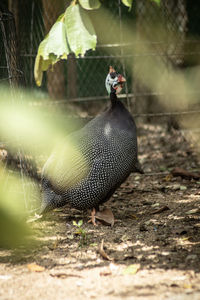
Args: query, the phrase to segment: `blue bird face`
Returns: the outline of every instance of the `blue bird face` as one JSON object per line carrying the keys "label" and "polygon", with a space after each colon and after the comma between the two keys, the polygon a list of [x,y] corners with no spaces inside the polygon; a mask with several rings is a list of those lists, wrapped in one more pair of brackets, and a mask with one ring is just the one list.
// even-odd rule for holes
{"label": "blue bird face", "polygon": [[122,75],[118,73],[110,66],[110,69],[108,74],[106,78],[105,85],[108,92],[108,94],[113,93],[119,94],[121,91],[123,87],[124,82],[126,82],[126,80]]}

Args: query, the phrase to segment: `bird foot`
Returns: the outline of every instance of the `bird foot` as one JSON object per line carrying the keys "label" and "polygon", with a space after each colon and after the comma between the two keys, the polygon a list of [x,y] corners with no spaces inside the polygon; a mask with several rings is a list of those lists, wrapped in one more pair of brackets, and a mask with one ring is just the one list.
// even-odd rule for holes
{"label": "bird foot", "polygon": [[111,227],[113,226],[115,221],[114,216],[111,210],[112,209],[106,208],[101,211],[97,211],[93,208],[91,215],[91,219],[87,222],[93,222],[91,223],[95,226],[97,226],[96,219],[100,222],[105,225],[111,225]]}

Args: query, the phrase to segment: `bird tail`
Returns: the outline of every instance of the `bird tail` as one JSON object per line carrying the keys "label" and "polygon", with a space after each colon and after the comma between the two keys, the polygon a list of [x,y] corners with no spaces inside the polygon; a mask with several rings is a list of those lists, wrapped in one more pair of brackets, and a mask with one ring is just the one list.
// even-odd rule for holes
{"label": "bird tail", "polygon": [[144,172],[141,165],[138,160],[137,160],[135,164],[134,165],[133,172],[140,173],[140,174],[144,174]]}
{"label": "bird tail", "polygon": [[3,149],[0,149],[0,160],[7,168],[12,170],[14,171],[23,172],[24,175],[37,182],[40,183],[41,179],[41,176],[38,170],[36,163],[33,158],[28,158],[27,156],[20,153],[12,153],[6,149],[5,148],[1,148]]}

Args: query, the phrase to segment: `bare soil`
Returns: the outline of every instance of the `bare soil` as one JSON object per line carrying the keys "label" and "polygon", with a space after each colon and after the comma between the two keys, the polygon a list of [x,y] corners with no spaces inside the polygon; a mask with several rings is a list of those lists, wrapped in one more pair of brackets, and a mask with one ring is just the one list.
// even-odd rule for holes
{"label": "bare soil", "polygon": [[[31,223],[34,236],[40,243],[29,248],[21,247],[15,250],[0,250],[0,299],[4,300],[13,299],[69,299],[166,299],[200,299],[200,180],[189,180],[171,176],[170,172],[173,167],[181,167],[187,170],[200,171],[200,159],[191,141],[179,131],[168,132],[158,125],[146,125],[139,128],[139,158],[146,174],[132,174],[124,184],[120,187],[105,205],[113,210],[116,221],[113,227],[100,224],[95,227],[88,221],[88,214],[68,207],[52,212],[44,218]],[[110,260],[106,260],[99,252],[99,246],[104,239],[104,250]],[[83,224],[80,229],[73,225],[73,221],[78,221],[83,219]]]}

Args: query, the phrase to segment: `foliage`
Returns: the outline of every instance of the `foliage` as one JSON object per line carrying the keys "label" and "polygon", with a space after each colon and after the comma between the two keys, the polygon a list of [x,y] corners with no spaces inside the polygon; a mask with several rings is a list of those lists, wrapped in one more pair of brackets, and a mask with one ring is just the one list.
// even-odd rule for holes
{"label": "foliage", "polygon": [[73,1],[69,7],[65,11],[57,20],[51,29],[49,33],[45,38],[40,44],[38,50],[37,56],[35,62],[34,74],[37,85],[40,86],[42,81],[43,71],[46,71],[50,65],[54,65],[58,61],[61,59],[67,59],[67,55],[71,52],[75,53],[75,56],[84,55],[87,50],[96,48],[97,39],[94,28],[88,14],[87,14],[86,10],[99,8],[100,4],[98,0],[94,1],[90,4],[91,1],[82,0],[79,5]]}
{"label": "foliage", "polygon": [[76,227],[76,231],[75,233],[76,235],[80,235],[80,246],[86,245],[87,243],[87,238],[88,238],[86,230],[82,228],[83,222],[83,220],[79,220],[78,223],[75,221],[73,221],[73,225]]}
{"label": "foliage", "polygon": [[20,181],[18,177],[13,177],[5,171],[0,164],[0,228],[3,230],[0,230],[0,247],[15,247],[20,244],[24,244],[25,238],[30,232],[28,227],[24,220],[25,215],[24,204],[24,200],[21,196],[21,190],[22,186],[20,185]]}
{"label": "foliage", "polygon": [[61,15],[51,29],[49,33],[41,43],[38,49],[38,52],[35,63],[35,68],[34,73],[36,82],[38,86],[40,86],[42,81],[43,70],[44,71],[46,71],[49,67],[49,66],[54,64],[61,59],[67,58],[67,55],[70,53],[69,48],[66,39],[66,26],[64,22],[63,21],[63,15]]}
{"label": "foliage", "polygon": [[131,9],[133,0],[122,0],[122,3],[126,6],[130,8],[128,9]]}
{"label": "foliage", "polygon": [[[37,99],[30,93],[19,90],[9,90],[5,88],[0,88],[1,97],[0,106],[0,133],[1,141],[10,141],[4,145],[10,154],[14,155],[19,153],[28,155],[31,158],[38,157],[37,166],[43,165],[43,159],[40,157],[46,157],[47,153],[51,153],[57,144],[60,149],[64,147],[63,141],[66,134],[66,127],[68,131],[70,126],[73,125],[71,120],[66,122],[67,114],[66,109],[64,114],[53,114],[51,118],[45,116],[47,113],[46,107],[43,109],[32,103],[37,103]],[[26,222],[28,217],[30,217],[30,212],[33,213],[39,210],[41,195],[39,185],[35,184],[23,174],[16,172],[21,170],[19,165],[17,169],[11,167],[5,157],[0,155],[0,243],[0,247],[15,247],[19,245],[30,244],[32,231],[30,222]],[[73,156],[73,148],[69,145],[68,150],[68,154]]]}
{"label": "foliage", "polygon": [[97,38],[96,37],[95,31],[91,22],[88,15],[84,9],[82,9],[80,5],[70,5],[66,11],[65,23],[66,25],[68,44],[69,42],[70,52],[74,52],[76,56],[83,55],[84,55],[87,50],[90,49],[95,49],[96,45]]}
{"label": "foliage", "polygon": [[[73,0],[67,8],[64,13],[60,15],[48,34],[40,44],[38,50],[35,62],[34,73],[36,83],[39,87],[41,85],[43,76],[43,71],[46,71],[49,67],[54,65],[57,62],[62,59],[67,59],[68,54],[73,52],[76,56],[76,57],[85,55],[86,51],[92,49],[93,51],[96,47],[97,41],[97,36],[94,29],[92,22],[88,13],[88,10],[100,9],[101,4],[99,0]],[[123,4],[131,9],[133,0],[122,0]],[[152,0],[159,4],[160,0]]]}
{"label": "foliage", "polygon": [[160,0],[151,0],[157,3],[159,6],[160,4]]}

